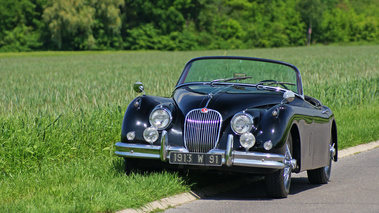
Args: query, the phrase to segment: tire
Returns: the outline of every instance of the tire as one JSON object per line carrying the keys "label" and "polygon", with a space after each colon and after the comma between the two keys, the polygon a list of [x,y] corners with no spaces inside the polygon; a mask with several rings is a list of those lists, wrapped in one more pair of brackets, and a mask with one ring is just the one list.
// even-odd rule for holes
{"label": "tire", "polygon": [[[265,186],[267,195],[272,198],[285,198],[288,196],[290,188],[292,167],[289,163],[284,163],[286,164],[284,168],[277,171],[273,173],[266,175],[265,180]],[[293,154],[292,145],[292,137],[291,132],[288,137],[285,145],[286,147],[285,157],[285,161],[288,162],[292,160],[292,152]]]}
{"label": "tire", "polygon": [[331,140],[329,150],[330,154],[329,165],[319,168],[312,170],[307,170],[307,174],[309,182],[312,184],[325,184],[329,182],[330,181],[332,164],[333,158],[332,152],[330,151],[333,147],[334,149],[334,145],[331,138]]}
{"label": "tire", "polygon": [[124,158],[124,171],[126,175],[129,175],[134,172],[138,172],[136,159],[128,158]]}
{"label": "tire", "polygon": [[157,163],[160,163],[160,161],[156,161],[147,159],[133,158],[124,158],[124,171],[126,175],[128,175],[132,173],[141,174],[149,173],[154,172],[160,172],[164,170],[164,168],[162,167],[156,166]]}

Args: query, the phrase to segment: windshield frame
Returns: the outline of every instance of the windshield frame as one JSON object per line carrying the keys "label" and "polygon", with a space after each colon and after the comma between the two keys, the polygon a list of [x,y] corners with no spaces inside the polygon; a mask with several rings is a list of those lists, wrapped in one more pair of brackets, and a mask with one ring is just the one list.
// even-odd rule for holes
{"label": "windshield frame", "polygon": [[[177,88],[185,85],[194,84],[211,84],[211,82],[190,82],[186,83],[184,82],[193,62],[200,60],[222,59],[226,60],[230,59],[235,60],[247,60],[264,62],[278,64],[282,65],[287,66],[293,69],[296,74],[297,94],[298,95],[303,98],[304,97],[301,76],[300,72],[297,67],[289,63],[275,60],[259,58],[252,57],[236,56],[202,56],[204,57],[200,57],[194,58],[187,62],[177,83],[175,88]],[[232,83],[223,82],[222,83],[229,84],[245,86],[258,86],[255,84]],[[264,86],[264,88],[270,89],[277,89],[277,87],[269,86]],[[287,91],[284,89],[280,89],[280,91]],[[217,82],[217,84],[218,84],[222,82]]]}

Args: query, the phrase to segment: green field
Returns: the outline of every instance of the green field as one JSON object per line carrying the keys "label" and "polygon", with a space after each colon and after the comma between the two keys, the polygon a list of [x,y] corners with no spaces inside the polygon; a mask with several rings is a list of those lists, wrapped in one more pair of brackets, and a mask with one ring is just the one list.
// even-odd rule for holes
{"label": "green field", "polygon": [[124,208],[137,207],[147,202],[188,190],[192,187],[184,178],[175,173],[166,172],[125,176],[122,169],[122,159],[113,155],[115,142],[119,140],[123,115],[130,101],[138,95],[132,90],[132,84],[136,81],[143,81],[147,94],[169,96],[186,62],[193,57],[208,55],[237,55],[267,58],[282,60],[298,66],[302,75],[305,94],[316,97],[333,110],[337,120],[339,143],[340,149],[379,139],[379,45],[342,47],[330,46],[222,51],[170,52],[45,52],[0,54],[0,212],[110,212]]}

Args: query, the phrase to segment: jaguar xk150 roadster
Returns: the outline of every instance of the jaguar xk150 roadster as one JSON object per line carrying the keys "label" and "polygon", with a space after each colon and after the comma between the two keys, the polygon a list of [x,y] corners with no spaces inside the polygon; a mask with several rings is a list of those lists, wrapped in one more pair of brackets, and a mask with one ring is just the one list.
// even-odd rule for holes
{"label": "jaguar xk150 roadster", "polygon": [[116,155],[124,158],[126,172],[139,168],[150,166],[164,168],[260,174],[265,176],[266,191],[269,197],[280,198],[287,197],[290,187],[292,172],[307,171],[309,182],[319,184],[327,183],[330,177],[332,161],[337,161],[337,128],[333,112],[317,99],[304,95],[300,71],[293,65],[279,61],[258,58],[227,56],[196,57],[186,64],[170,98],[145,95],[143,84],[139,82],[135,83],[134,90],[143,94],[132,101],[126,111],[123,122],[120,142],[116,143]]}

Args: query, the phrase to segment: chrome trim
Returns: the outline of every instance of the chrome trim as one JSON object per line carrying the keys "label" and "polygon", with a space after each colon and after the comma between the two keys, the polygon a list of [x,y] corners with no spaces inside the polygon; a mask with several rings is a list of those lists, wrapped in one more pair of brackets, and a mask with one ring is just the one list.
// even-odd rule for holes
{"label": "chrome trim", "polygon": [[[229,167],[233,166],[252,167],[261,168],[278,169],[282,169],[287,166],[294,168],[296,167],[296,160],[286,161],[285,156],[280,154],[265,153],[255,152],[237,151],[233,150],[233,136],[231,133],[228,137],[227,147],[226,150],[218,149],[213,149],[206,153],[215,154],[220,154],[222,157],[222,165],[225,165]],[[182,147],[169,146],[167,138],[167,132],[163,131],[161,139],[162,146],[158,145],[153,145],[133,144],[120,142],[116,143],[116,150],[115,154],[122,157],[131,158],[142,158],[162,160],[162,161],[167,162],[170,157],[169,153],[173,151],[178,152],[190,153],[186,148]]]}
{"label": "chrome trim", "polygon": [[133,86],[133,88],[135,92],[139,93],[143,92],[144,96],[145,95],[143,83],[139,82],[135,82]]}
{"label": "chrome trim", "polygon": [[160,156],[161,160],[164,161],[167,159],[167,152],[168,142],[167,135],[167,131],[163,130],[162,133],[161,139]]}
{"label": "chrome trim", "polygon": [[207,113],[202,113],[200,108],[189,111],[185,118],[184,129],[184,144],[187,149],[192,152],[206,153],[210,150],[215,148],[218,144],[221,127],[222,121],[222,117],[220,113],[215,110],[208,109]]}
{"label": "chrome trim", "polygon": [[213,93],[209,93],[208,96],[209,98],[206,104],[205,103],[205,108],[207,108],[210,102],[213,98],[214,95],[218,93],[212,94]]}
{"label": "chrome trim", "polygon": [[[162,130],[167,128],[171,123],[173,118],[172,116],[172,112],[167,108],[162,105],[159,105],[157,106],[150,112],[149,117],[149,121],[150,125],[154,127],[158,130]],[[169,121],[167,125],[163,127],[159,128],[155,127],[151,121],[151,117],[153,113],[154,112],[158,110],[162,110],[166,112],[169,116]]]}
{"label": "chrome trim", "polygon": [[[234,133],[238,135],[242,135],[242,134],[250,132],[254,127],[255,129],[254,122],[254,118],[253,116],[249,114],[244,111],[241,112],[237,113],[236,113],[233,117],[230,122],[231,128]],[[247,131],[242,133],[238,133],[233,127],[233,122],[235,122],[236,117],[240,115],[242,115],[246,116],[250,119],[251,125],[250,125],[248,130]]]}
{"label": "chrome trim", "polygon": [[328,181],[330,178],[331,174],[332,162],[335,156],[336,152],[335,143],[331,144],[333,145],[329,145],[329,149],[330,155],[329,165],[325,166],[324,169],[327,179]]}
{"label": "chrome trim", "polygon": [[331,159],[335,159],[334,158],[336,154],[336,152],[335,143],[331,144],[333,145],[329,145],[330,157]]}
{"label": "chrome trim", "polygon": [[286,145],[285,158],[284,162],[285,166],[283,170],[284,181],[283,182],[286,193],[290,193],[289,192],[291,181],[291,175],[293,168],[296,168],[296,160],[294,159],[292,159],[291,151],[289,146],[288,143]]}
{"label": "chrome trim", "polygon": [[235,159],[233,163],[233,165],[238,166],[252,167],[263,168],[280,169],[284,168],[284,167],[283,163],[274,161],[266,161],[262,159],[263,160],[253,160]]}
{"label": "chrome trim", "polygon": [[283,95],[283,99],[281,103],[285,103],[283,102],[286,101],[288,103],[292,102],[295,98],[295,93],[293,91],[289,90],[290,91],[286,91]]}
{"label": "chrome trim", "polygon": [[285,160],[284,161],[285,166],[291,169],[292,170],[296,168],[297,163],[296,159],[292,158],[292,157],[288,144],[286,144]]}
{"label": "chrome trim", "polygon": [[233,135],[229,134],[228,137],[227,146],[225,152],[225,160],[226,164],[228,167],[232,166],[232,162],[233,160],[232,156],[234,139],[233,141]]}
{"label": "chrome trim", "polygon": [[151,154],[147,153],[135,152],[132,150],[133,151],[129,152],[116,151],[115,154],[121,157],[139,158],[150,159],[159,159],[160,157],[160,155],[158,154]]}

